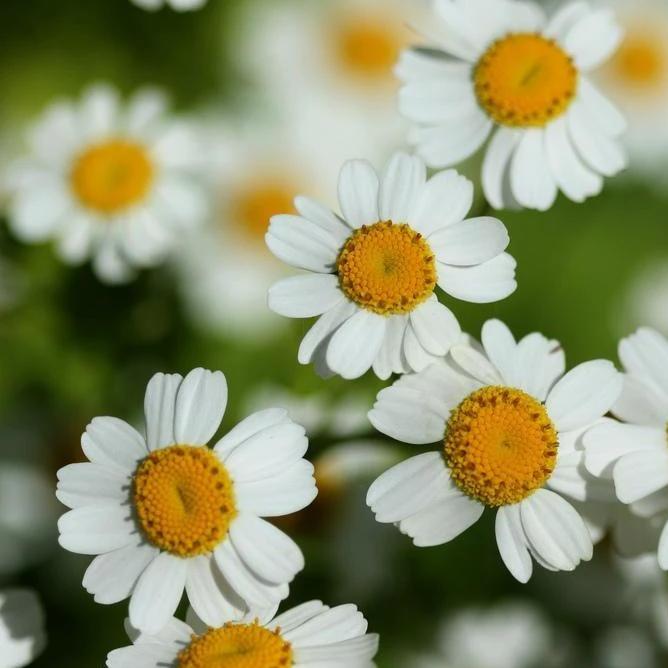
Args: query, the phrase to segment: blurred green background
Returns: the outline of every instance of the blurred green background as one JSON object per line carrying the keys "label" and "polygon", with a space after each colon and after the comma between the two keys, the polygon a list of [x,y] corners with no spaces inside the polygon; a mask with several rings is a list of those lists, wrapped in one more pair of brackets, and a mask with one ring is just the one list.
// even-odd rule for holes
{"label": "blurred green background", "polygon": [[[145,273],[129,286],[107,287],[95,279],[88,267],[69,268],[57,259],[48,245],[26,246],[13,240],[4,223],[0,229],[1,278],[17,295],[0,312],[0,462],[27,462],[43,471],[54,484],[57,468],[80,457],[78,439],[88,421],[96,415],[113,415],[138,422],[146,381],[157,370],[184,372],[198,365],[225,370],[232,398],[224,429],[243,416],[246,399],[268,380],[303,396],[315,391],[330,398],[343,398],[353,388],[339,380],[320,381],[311,368],[297,365],[296,348],[309,323],[296,321],[270,341],[253,343],[199,328],[188,316],[179,291],[177,273],[168,266]],[[367,481],[357,481],[294,521],[292,532],[305,551],[307,567],[292,587],[291,603],[318,597],[331,604],[355,601],[381,636],[380,667],[399,668],[406,653],[426,650],[441,618],[464,605],[488,605],[510,597],[534,599],[552,621],[564,628],[583,658],[570,662],[570,668],[591,668],[588,644],[607,624],[623,620],[626,613],[608,549],[599,547],[596,559],[573,575],[538,571],[529,586],[518,585],[503,567],[496,550],[491,514],[452,544],[418,551],[392,527],[376,525],[363,502]],[[201,11],[181,14],[168,10],[148,14],[124,0],[4,0],[0,5],[0,157],[3,165],[19,146],[21,129],[54,97],[78,95],[83,86],[100,79],[112,82],[126,93],[147,82],[167,88],[179,110],[229,114],[241,108],[249,87],[230,39],[239,30],[239,10],[254,0],[213,0]],[[519,336],[536,329],[563,342],[570,365],[599,356],[615,359],[618,338],[640,324],[626,296],[637,275],[655,262],[668,261],[667,196],[629,177],[608,183],[603,195],[581,205],[561,199],[549,213],[503,212],[512,237],[510,252],[518,259],[518,292],[502,303],[483,306],[447,302],[474,336],[488,317],[503,318]],[[80,585],[89,558],[67,553],[57,547],[55,525],[42,559],[28,570],[0,577],[0,587],[10,583],[36,587],[47,608],[49,646],[35,667],[101,666],[108,650],[127,644],[122,624],[127,605],[97,606]],[[367,376],[353,384],[368,408],[382,383]],[[313,437],[312,458],[342,439],[324,430]]]}

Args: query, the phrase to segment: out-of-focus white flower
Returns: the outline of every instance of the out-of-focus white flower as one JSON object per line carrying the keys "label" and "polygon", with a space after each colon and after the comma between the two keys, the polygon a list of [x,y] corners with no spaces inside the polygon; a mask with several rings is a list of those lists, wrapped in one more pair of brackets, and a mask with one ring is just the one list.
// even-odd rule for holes
{"label": "out-of-focus white flower", "polygon": [[658,660],[650,637],[641,627],[627,626],[616,626],[608,629],[597,638],[595,644],[595,659],[594,668],[658,668]]}
{"label": "out-of-focus white flower", "polygon": [[551,665],[548,661],[553,658],[555,647],[553,632],[549,623],[539,609],[529,603],[513,602],[499,605],[489,609],[475,608],[461,611],[444,622],[438,634],[437,649],[433,654],[417,657],[408,664],[413,668],[533,668]]}
{"label": "out-of-focus white flower", "polygon": [[203,7],[206,4],[207,0],[130,0],[136,5],[147,10],[157,10],[167,5],[177,11],[187,11],[199,9]]}
{"label": "out-of-focus white flower", "polygon": [[183,245],[175,260],[182,277],[182,288],[193,318],[202,325],[215,331],[257,340],[265,340],[284,330],[286,323],[267,308],[267,291],[271,284],[287,274],[287,268],[270,253],[264,240],[271,216],[277,213],[294,211],[293,200],[299,193],[312,190],[327,201],[334,199],[323,184],[333,189],[332,183],[325,178],[330,171],[323,172],[323,164],[332,169],[324,155],[334,139],[323,136],[321,147],[308,151],[301,151],[295,139],[296,126],[252,117],[241,122],[215,123],[207,132],[210,159],[213,165],[209,179],[216,194],[213,218],[209,224],[198,229]]}
{"label": "out-of-focus white flower", "polygon": [[625,140],[629,150],[631,172],[637,170],[641,176],[649,177],[664,187],[668,182],[666,171],[668,164],[668,74],[668,4],[663,0],[611,0],[619,21],[624,31],[624,38],[617,52],[600,71],[598,82],[604,90],[625,112],[629,125]]}
{"label": "out-of-focus white flower", "polygon": [[132,277],[134,269],[158,264],[193,226],[202,222],[207,208],[205,194],[195,178],[204,159],[193,126],[170,118],[166,113],[166,102],[162,94],[152,90],[140,91],[123,107],[116,90],[108,86],[99,85],[89,88],[78,102],[60,101],[51,105],[30,131],[28,137],[29,154],[8,168],[9,223],[15,234],[24,241],[34,243],[54,238],[60,258],[75,265],[91,257],[96,274],[107,282],[121,282]]}
{"label": "out-of-focus white flower", "polygon": [[624,333],[642,326],[648,326],[668,335],[668,256],[663,259],[646,264],[636,277],[632,281],[625,296],[614,313],[614,325],[618,328],[624,326]]}
{"label": "out-of-focus white flower", "polygon": [[404,145],[405,125],[396,108],[397,83],[392,71],[402,49],[410,43],[413,34],[407,25],[418,20],[424,10],[422,1],[384,0],[332,0],[321,2],[309,0],[265,1],[250,3],[236,54],[248,68],[250,78],[260,85],[269,99],[285,117],[302,127],[299,140],[303,148],[317,150],[323,139],[331,147],[330,164],[339,165],[354,155],[361,155],[375,162],[385,161],[392,152]]}
{"label": "out-of-focus white flower", "polygon": [[594,8],[584,1],[565,4],[549,19],[537,3],[511,0],[432,0],[433,18],[422,30],[427,45],[404,52],[396,71],[404,83],[399,99],[401,112],[415,124],[410,139],[429,166],[440,168],[456,165],[474,154],[491,138],[485,152],[482,179],[486,198],[496,208],[518,205],[539,210],[550,209],[560,191],[578,203],[602,190],[604,176],[613,176],[625,167],[626,157],[618,138],[626,128],[623,116],[590,80],[590,73],[613,54],[623,35],[610,8]]}
{"label": "out-of-focus white flower", "polygon": [[0,464],[0,574],[7,574],[19,571],[28,567],[41,559],[49,549],[54,535],[54,524],[57,517],[57,508],[54,502],[52,486],[47,476],[27,465],[7,462]]}
{"label": "out-of-focus white flower", "polygon": [[21,668],[31,663],[42,651],[46,643],[46,637],[44,629],[44,618],[41,605],[37,597],[33,592],[25,590],[0,590],[0,668]]}

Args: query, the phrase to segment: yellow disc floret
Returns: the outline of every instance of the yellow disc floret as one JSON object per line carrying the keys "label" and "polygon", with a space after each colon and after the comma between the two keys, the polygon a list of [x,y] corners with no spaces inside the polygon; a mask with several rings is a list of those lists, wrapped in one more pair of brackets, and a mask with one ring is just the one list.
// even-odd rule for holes
{"label": "yellow disc floret", "polygon": [[131,141],[119,140],[106,141],[92,146],[79,155],[75,161],[70,176],[72,189],[82,204],[101,213],[112,214],[132,206],[143,200],[153,182],[154,167],[145,147]]}
{"label": "yellow disc floret", "polygon": [[629,32],[612,60],[612,66],[616,74],[628,85],[643,88],[650,88],[664,80],[668,69],[668,49],[660,34],[653,33],[651,29],[647,28],[642,32]]}
{"label": "yellow disc floret", "polygon": [[379,222],[355,231],[347,240],[338,258],[337,267],[341,288],[348,298],[363,308],[384,315],[408,313],[426,300],[433,292],[436,282],[436,267],[434,255],[425,239],[406,224],[395,224],[391,222]]}
{"label": "yellow disc floret", "polygon": [[271,631],[257,624],[230,624],[220,628],[210,630],[202,636],[194,636],[192,642],[178,654],[178,668],[290,668],[293,664],[293,654],[291,645],[282,638],[279,630]]}
{"label": "yellow disc floret", "polygon": [[391,80],[392,69],[398,58],[405,41],[401,30],[385,14],[376,16],[356,16],[335,26],[332,33],[336,39],[335,44],[341,64],[346,72],[354,76],[377,79]]}
{"label": "yellow disc floret", "polygon": [[542,403],[520,390],[504,387],[488,386],[472,393],[453,411],[446,427],[445,440],[445,457],[455,484],[468,496],[488,506],[493,507],[518,503],[543,486],[555,468],[558,446],[557,432]]}
{"label": "yellow disc floret", "polygon": [[232,482],[228,472],[214,453],[206,447],[196,447],[176,445],[152,453],[140,464],[134,478],[134,498],[136,511],[140,525],[146,537],[155,547],[181,557],[191,557],[212,552],[219,543],[226,537],[230,524],[236,513]]}
{"label": "yellow disc floret", "polygon": [[283,177],[277,176],[270,176],[245,185],[236,193],[233,205],[233,213],[249,239],[263,240],[268,228],[270,219],[278,211],[289,213],[294,210],[293,201],[298,190]]}
{"label": "yellow disc floret", "polygon": [[478,62],[474,72],[475,91],[480,105],[496,123],[513,127],[542,127],[564,113],[576,95],[578,78],[577,71],[571,59],[555,41],[536,34],[512,34],[493,43]]}

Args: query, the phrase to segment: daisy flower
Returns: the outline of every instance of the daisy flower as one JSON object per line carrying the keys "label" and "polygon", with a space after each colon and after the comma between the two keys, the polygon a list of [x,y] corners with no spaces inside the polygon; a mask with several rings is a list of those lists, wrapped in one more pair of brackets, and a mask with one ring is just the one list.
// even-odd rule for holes
{"label": "daisy flower", "polygon": [[625,140],[630,156],[630,168],[639,170],[642,175],[649,175],[664,186],[668,151],[668,132],[665,121],[668,110],[668,7],[663,0],[638,0],[631,2],[624,0],[613,0],[612,4],[625,33],[623,41],[613,57],[601,70],[596,82],[620,107],[627,117],[629,125]]}
{"label": "daisy flower", "polygon": [[625,371],[623,393],[613,408],[613,413],[621,422],[610,420],[592,430],[585,436],[586,466],[591,473],[598,476],[612,476],[618,498],[622,503],[631,505],[631,512],[648,519],[660,518],[662,531],[658,543],[658,560],[662,569],[668,570],[668,453],[667,447],[668,409],[668,340],[656,331],[648,328],[642,328],[619,344],[619,355]]}
{"label": "daisy flower", "polygon": [[25,590],[0,590],[0,668],[21,668],[30,664],[42,651],[46,643],[44,628],[44,618],[42,608],[37,597],[33,592]]}
{"label": "daisy flower", "polygon": [[206,4],[207,0],[130,0],[137,6],[147,10],[157,10],[165,6],[168,6],[177,11],[187,11],[199,9],[203,7]]}
{"label": "daisy flower", "polygon": [[464,220],[473,202],[473,184],[453,170],[440,172],[427,181],[425,164],[418,158],[400,152],[392,158],[380,179],[369,162],[357,160],[346,163],[341,170],[338,187],[341,216],[303,196],[294,201],[299,215],[274,215],[265,241],[275,255],[292,266],[311,272],[279,281],[269,291],[269,308],[282,315],[295,318],[321,316],[301,342],[298,358],[303,365],[314,361],[323,374],[334,372],[349,380],[360,376],[372,367],[377,376],[386,380],[393,372],[420,371],[462,337],[459,324],[452,312],[438,301],[435,291],[437,285],[451,296],[470,302],[485,303],[504,299],[516,289],[514,258],[503,252],[509,242],[507,230],[498,219],[486,217]]}
{"label": "daisy flower", "polygon": [[[58,510],[57,503],[54,499],[51,478],[35,468],[28,465],[3,460],[0,469],[0,576],[18,572],[40,561],[52,548]],[[7,439],[7,434],[3,434],[3,439]]]}
{"label": "daisy flower", "polygon": [[169,668],[196,668],[210,665],[251,668],[291,668],[326,666],[330,668],[370,668],[378,647],[378,635],[367,633],[367,621],[354,605],[343,605],[331,608],[318,601],[309,601],[275,617],[275,609],[258,616],[255,612],[241,620],[210,628],[193,614],[189,614],[188,624],[173,618],[159,635],[140,634],[128,628],[133,645],[109,653],[106,665],[110,668]]}
{"label": "daisy flower", "polygon": [[9,168],[9,225],[21,240],[32,243],[54,238],[60,258],[73,265],[91,258],[95,272],[105,282],[119,282],[130,279],[135,268],[152,266],[160,262],[188,229],[203,219],[206,208],[204,193],[194,180],[197,163],[201,158],[192,129],[167,117],[165,98],[155,91],[141,90],[125,106],[121,105],[117,92],[107,86],[94,86],[85,91],[80,102],[60,101],[49,107],[28,134],[29,155]]}
{"label": "daisy flower", "polygon": [[73,464],[59,471],[57,497],[72,509],[59,519],[60,545],[73,552],[96,555],[82,582],[98,603],[111,604],[129,597],[131,625],[148,633],[157,633],[174,614],[184,591],[197,614],[211,626],[242,617],[250,608],[267,608],[288,596],[288,584],[305,564],[299,547],[282,532],[263,519],[296,512],[309,504],[316,496],[312,465],[302,458],[308,446],[303,428],[291,421],[284,410],[270,409],[248,417],[210,448],[205,446],[219,428],[227,402],[227,386],[223,373],[196,369],[185,376],[156,374],[148,384],[145,401],[146,439],[124,421],[109,417],[95,418],[82,437],[82,448],[91,463]]}
{"label": "daisy flower", "polygon": [[431,656],[420,657],[410,665],[416,668],[489,668],[533,668],[554,657],[554,644],[553,631],[539,609],[529,603],[519,602],[509,602],[487,609],[464,609],[445,621],[438,633],[438,651]]}
{"label": "daisy flower", "polygon": [[420,547],[445,544],[474,524],[488,507],[496,511],[496,539],[503,562],[515,578],[525,583],[532,576],[532,558],[549,570],[571,570],[592,556],[592,539],[585,523],[568,499],[587,500],[588,482],[581,470],[582,456],[573,446],[575,435],[606,413],[621,393],[622,378],[610,361],[600,360],[583,363],[564,375],[566,358],[559,344],[535,332],[516,343],[506,325],[494,319],[483,326],[481,350],[471,345],[454,345],[448,358],[417,374],[405,376],[382,392],[368,418],[379,431],[410,444],[444,443],[438,451],[419,454],[390,469],[373,483],[366,499],[380,523],[394,523]]}
{"label": "daisy flower", "polygon": [[429,47],[404,51],[397,67],[397,74],[404,83],[399,99],[401,112],[415,124],[411,138],[421,156],[433,167],[453,166],[474,154],[491,137],[482,168],[482,179],[486,197],[494,208],[517,205],[545,211],[552,206],[559,190],[578,203],[602,190],[603,176],[613,176],[625,167],[626,157],[618,141],[626,126],[621,113],[594,87],[588,75],[612,54],[621,40],[622,32],[609,9],[593,9],[585,2],[569,3],[548,20],[537,4],[512,0],[433,0],[433,21],[425,31]]}

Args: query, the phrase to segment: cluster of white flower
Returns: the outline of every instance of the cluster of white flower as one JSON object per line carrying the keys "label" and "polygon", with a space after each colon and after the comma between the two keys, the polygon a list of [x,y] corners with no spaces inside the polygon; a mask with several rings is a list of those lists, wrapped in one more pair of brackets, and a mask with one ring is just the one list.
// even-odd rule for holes
{"label": "cluster of white flower", "polygon": [[[657,552],[659,566],[668,571],[668,339],[646,327],[619,344],[623,374],[608,360],[587,361],[568,371],[561,343],[534,332],[518,341],[500,320],[486,321],[479,341],[463,332],[452,309],[441,302],[442,295],[483,305],[505,299],[517,289],[515,259],[506,252],[510,239],[505,225],[493,215],[473,215],[474,184],[452,168],[487,144],[480,177],[489,206],[549,210],[560,192],[577,203],[601,192],[605,180],[626,167],[625,118],[597,87],[592,74],[615,54],[624,34],[611,9],[574,1],[548,17],[538,4],[516,0],[433,0],[423,45],[402,51],[397,66],[400,111],[411,122],[410,141],[417,153],[396,152],[380,175],[366,159],[345,162],[338,179],[338,212],[303,195],[294,199],[295,214],[274,209],[265,240],[274,257],[304,273],[279,280],[268,291],[268,308],[283,317],[317,319],[300,343],[298,361],[314,365],[320,375],[356,379],[371,370],[381,379],[400,376],[379,394],[367,417],[379,432],[404,443],[439,446],[393,466],[373,482],[366,499],[378,522],[393,524],[419,547],[446,544],[477,522],[487,508],[494,510],[496,539],[502,561],[517,581],[528,582],[536,564],[553,571],[570,571],[592,557],[594,544],[611,530],[620,553]],[[267,520],[305,509],[318,494],[304,429],[276,407],[253,413],[209,447],[223,420],[228,392],[224,373],[197,369],[184,376],[155,374],[145,391],[145,436],[119,418],[94,418],[81,439],[87,461],[59,470],[57,498],[71,509],[59,519],[60,544],[68,551],[94,556],[82,584],[100,605],[129,600],[128,629],[132,645],[109,653],[110,668],[192,668],[215,665],[246,668],[371,666],[379,644],[355,605],[330,608],[316,600],[275,615],[305,561],[298,544]],[[96,85],[77,103],[55,103],[30,133],[30,156],[10,168],[10,224],[17,237],[32,242],[53,238],[65,262],[91,261],[100,279],[112,282],[128,280],[138,268],[153,266],[176,249],[183,236],[206,219],[209,201],[201,177],[204,136],[187,123],[166,119],[164,97],[153,91],[141,91],[123,108],[112,88]],[[11,621],[21,617],[21,632],[42,625],[33,596],[19,592],[0,593],[0,666],[25,666],[43,645],[40,633],[14,633]],[[274,181],[251,206],[264,217],[267,205],[290,206]],[[637,53],[628,55],[627,70],[641,79],[651,65]],[[174,9],[196,9],[205,1],[170,0]],[[189,606],[187,623],[174,618],[185,593]],[[146,9],[160,8],[161,0],[133,0]]]}

